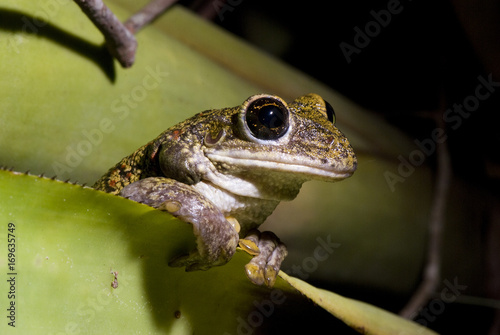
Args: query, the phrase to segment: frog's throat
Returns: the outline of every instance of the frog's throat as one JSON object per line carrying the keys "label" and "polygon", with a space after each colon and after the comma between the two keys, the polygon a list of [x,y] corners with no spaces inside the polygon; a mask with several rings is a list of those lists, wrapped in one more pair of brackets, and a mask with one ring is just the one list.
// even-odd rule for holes
{"label": "frog's throat", "polygon": [[236,195],[246,197],[277,201],[289,201],[294,199],[298,194],[303,183],[306,179],[295,178],[289,179],[280,179],[277,183],[277,185],[273,185],[272,182],[276,183],[276,180],[270,180],[268,175],[257,175],[243,174],[235,175],[222,173],[216,170],[206,172],[203,179],[207,182],[211,183],[219,188]]}

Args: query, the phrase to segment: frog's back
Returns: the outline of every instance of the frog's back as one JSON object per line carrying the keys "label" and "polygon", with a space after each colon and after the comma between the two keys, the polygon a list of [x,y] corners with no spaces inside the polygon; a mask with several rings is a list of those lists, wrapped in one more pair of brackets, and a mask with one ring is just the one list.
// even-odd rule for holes
{"label": "frog's back", "polygon": [[126,186],[141,179],[158,175],[158,168],[154,153],[155,153],[155,141],[153,141],[138,149],[130,155],[124,158],[114,166],[95,183],[92,187],[95,189],[104,191],[108,193],[117,194]]}
{"label": "frog's back", "polygon": [[[99,190],[114,194],[119,194],[124,187],[132,183],[144,178],[160,176],[165,176],[162,172],[158,160],[158,151],[161,146],[167,143],[178,143],[179,138],[183,133],[185,137],[194,134],[193,141],[197,142],[194,138],[198,133],[213,116],[213,111],[205,111],[194,116],[168,129],[152,141],[137,150],[130,155],[124,158],[104,174],[92,187]],[[184,131],[189,128],[191,131]]]}

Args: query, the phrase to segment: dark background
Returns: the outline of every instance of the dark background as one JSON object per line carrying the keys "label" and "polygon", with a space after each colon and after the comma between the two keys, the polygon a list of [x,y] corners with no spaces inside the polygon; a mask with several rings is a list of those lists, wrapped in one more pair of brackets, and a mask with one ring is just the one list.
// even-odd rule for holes
{"label": "dark background", "polygon": [[[179,2],[215,23],[321,81],[361,105],[378,114],[413,138],[427,138],[436,125],[435,118],[442,119],[442,113],[457,103],[462,103],[466,97],[475,94],[479,75],[486,79],[491,74],[494,81],[500,82],[500,2],[496,0],[465,1],[461,0],[449,1],[340,1],[334,2],[306,1],[265,1],[261,0],[203,1],[198,0]],[[500,171],[498,116],[500,97],[500,86],[490,97],[482,102],[457,129],[448,128],[447,146],[451,156],[453,175],[486,195],[484,200],[491,203],[491,212],[485,215],[484,231],[480,232],[485,240],[499,241],[498,186]],[[480,334],[500,334],[499,313],[492,308],[478,305],[453,304],[429,327],[443,334],[469,333]],[[344,42],[355,47],[356,27],[365,32],[366,25],[375,20],[373,13],[387,13],[388,6],[394,6],[388,24],[373,32],[368,41],[347,59],[340,46]],[[393,297],[360,288],[349,295],[398,312],[396,306],[401,306],[408,297]],[[498,277],[500,262],[496,253],[485,253],[484,262],[490,267],[491,275],[490,282],[500,282]],[[491,285],[489,298],[500,299],[498,285]],[[339,324],[339,333],[349,332]],[[435,157],[431,157],[431,164],[435,165]]]}

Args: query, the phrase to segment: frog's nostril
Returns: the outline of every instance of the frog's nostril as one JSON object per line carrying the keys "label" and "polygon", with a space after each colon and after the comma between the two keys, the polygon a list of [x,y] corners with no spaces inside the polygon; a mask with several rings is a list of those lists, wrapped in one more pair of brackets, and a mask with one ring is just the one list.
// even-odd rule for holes
{"label": "frog's nostril", "polygon": [[335,145],[335,140],[334,136],[329,136],[326,141],[330,144],[328,145],[331,146]]}

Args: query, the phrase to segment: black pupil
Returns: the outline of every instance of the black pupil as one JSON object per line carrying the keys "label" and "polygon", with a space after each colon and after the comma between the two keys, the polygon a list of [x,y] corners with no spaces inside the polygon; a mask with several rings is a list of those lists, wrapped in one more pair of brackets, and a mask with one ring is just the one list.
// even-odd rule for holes
{"label": "black pupil", "polygon": [[280,101],[274,100],[270,98],[261,98],[251,103],[247,109],[245,118],[248,127],[253,136],[259,139],[268,140],[278,139],[285,134],[288,128],[288,118],[289,116],[287,107],[283,105]]}
{"label": "black pupil", "polygon": [[261,108],[258,114],[258,118],[261,124],[266,127],[270,128],[274,128],[282,126],[284,122],[284,117],[283,113],[277,106],[271,105],[266,105]]}

